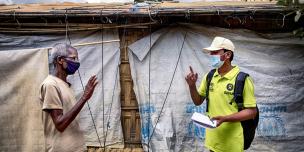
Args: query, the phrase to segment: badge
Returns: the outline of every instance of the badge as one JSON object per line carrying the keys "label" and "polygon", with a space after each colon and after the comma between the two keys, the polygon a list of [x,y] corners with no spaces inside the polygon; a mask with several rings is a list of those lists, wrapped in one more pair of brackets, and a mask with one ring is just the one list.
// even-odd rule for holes
{"label": "badge", "polygon": [[229,83],[229,85],[228,83],[226,87],[228,91],[232,91],[233,89],[233,84]]}

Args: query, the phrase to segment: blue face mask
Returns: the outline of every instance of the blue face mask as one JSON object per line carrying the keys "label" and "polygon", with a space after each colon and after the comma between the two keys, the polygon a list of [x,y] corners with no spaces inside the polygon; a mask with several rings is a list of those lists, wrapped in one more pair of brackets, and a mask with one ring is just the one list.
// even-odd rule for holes
{"label": "blue face mask", "polygon": [[220,60],[220,55],[211,55],[210,60],[211,66],[215,68],[220,68],[224,63],[225,62]]}
{"label": "blue face mask", "polygon": [[68,75],[71,75],[75,73],[78,69],[80,67],[80,63],[75,61],[67,60],[66,59],[67,67],[65,70]]}

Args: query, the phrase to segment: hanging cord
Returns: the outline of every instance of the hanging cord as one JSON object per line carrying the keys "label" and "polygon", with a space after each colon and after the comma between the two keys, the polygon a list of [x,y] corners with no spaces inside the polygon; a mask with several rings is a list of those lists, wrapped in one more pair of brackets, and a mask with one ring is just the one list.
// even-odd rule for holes
{"label": "hanging cord", "polygon": [[151,7],[149,5],[148,10],[148,12],[150,20],[150,25],[151,23],[151,21],[156,22],[158,22],[156,20],[152,18],[151,11]]}
{"label": "hanging cord", "polygon": [[148,73],[148,80],[149,78],[148,87],[148,110],[149,108],[148,113],[148,129],[147,127],[148,131],[148,152],[149,152],[150,148],[149,142],[150,130],[151,113],[151,104],[150,106],[151,102],[151,59],[152,53],[151,49],[152,45],[152,27],[151,23],[153,20],[150,15],[150,6],[149,8],[150,23],[149,28],[149,56]]}
{"label": "hanging cord", "polygon": [[65,43],[68,44],[67,42],[69,41],[70,46],[71,45],[71,41],[68,31],[69,31],[68,18],[67,10],[66,9],[65,18],[66,29],[65,34],[66,34],[65,37]]}
{"label": "hanging cord", "polygon": [[[104,90],[104,85],[102,85],[102,99],[103,107],[102,105],[103,116],[102,121],[103,119],[103,134],[104,138],[103,147],[103,151],[105,151],[106,140],[105,137],[106,137],[105,134],[105,100],[104,95],[105,97]],[[102,64],[101,73],[102,84],[104,84],[104,68],[103,70],[104,62],[104,45],[102,42],[101,47],[101,55],[102,61],[101,59]],[[101,26],[101,40],[103,43],[104,37],[103,37],[104,35],[103,25],[104,23],[103,18],[102,14],[103,16],[103,11],[102,9],[100,14]]]}
{"label": "hanging cord", "polygon": [[170,84],[165,97],[164,101],[159,114],[157,118],[157,120],[155,126],[153,128],[151,136],[149,137],[148,144],[149,145],[155,131],[155,129],[158,123],[162,112],[164,107],[167,100],[167,98],[169,94],[174,78],[177,68],[181,55],[183,49],[184,43],[186,39],[187,31],[184,36],[184,38],[181,49],[180,50],[176,65],[175,66],[174,72],[171,79]]}
{"label": "hanging cord", "polygon": [[21,28],[21,24],[20,23],[16,17],[16,11],[14,10],[13,16],[13,20],[16,21],[17,25],[18,23],[18,28]]}
{"label": "hanging cord", "polygon": [[[109,112],[107,112],[108,114],[107,120],[107,124],[105,136],[105,142],[103,143],[106,143],[107,135],[108,135],[107,132],[108,134],[108,129],[110,126],[110,120],[111,116],[110,118],[113,103],[114,101],[115,92],[117,81],[118,75],[117,77],[119,66],[119,64],[118,64],[116,69],[115,76],[114,86],[111,99],[111,103],[109,108]],[[106,149],[106,146],[105,147]]]}
{"label": "hanging cord", "polygon": [[[109,110],[110,111],[106,113],[108,113],[107,123],[107,127],[105,137],[105,143],[106,143],[108,132],[108,130],[110,126],[110,120],[111,116],[110,118],[113,103],[114,101],[115,92],[118,76],[118,74],[117,76],[119,69],[119,63],[118,63],[115,75],[116,76],[115,79],[114,86],[112,94],[111,102]],[[124,27],[123,37],[122,38],[123,42],[125,42],[125,39],[126,27]],[[125,23],[126,25],[127,23],[127,18]]]}
{"label": "hanging cord", "polygon": [[[86,101],[90,114],[93,124],[95,130],[98,140],[98,141],[100,145],[101,146],[102,146],[99,135],[98,136],[97,128],[95,122],[93,118],[92,112],[88,101],[87,103]],[[84,87],[81,75],[80,76],[80,71],[78,68],[78,73],[81,83],[83,91],[83,93],[85,89],[84,88]]]}
{"label": "hanging cord", "polygon": [[[66,28],[66,32],[65,39],[66,45],[69,40],[69,42],[70,46],[71,44],[71,42],[68,30],[69,28],[68,24],[68,20],[67,9],[66,11],[65,18]],[[96,127],[94,119],[92,113],[89,103],[90,102],[86,102],[88,107],[89,111],[93,124],[95,131],[100,145],[101,147],[101,143],[100,138],[97,131],[97,127]],[[80,80],[83,91],[84,93],[85,89],[83,83],[82,78],[80,74],[80,70],[78,68],[77,72],[78,70],[78,73]]]}

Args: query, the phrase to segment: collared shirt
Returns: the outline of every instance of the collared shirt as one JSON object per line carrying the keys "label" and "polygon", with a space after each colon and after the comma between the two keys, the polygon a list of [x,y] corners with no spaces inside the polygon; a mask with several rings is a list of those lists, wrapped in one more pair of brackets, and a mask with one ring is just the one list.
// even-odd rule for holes
{"label": "collared shirt", "polygon": [[64,114],[66,113],[75,105],[76,101],[74,94],[72,90],[67,83],[60,79],[54,76],[50,75],[41,83],[40,98],[40,102],[42,109],[42,119],[44,127],[45,143],[45,147],[47,152],[81,152],[85,150],[85,144],[83,134],[76,119],[77,117],[73,120],[70,124],[63,132],[59,132],[56,128],[49,112],[45,110],[58,109],[62,109]]}
{"label": "collared shirt", "polygon": [[[223,76],[220,75],[217,69],[214,74],[210,84],[209,93],[209,111],[208,115],[211,117],[220,116],[230,115],[238,112],[237,104],[233,100],[234,88],[235,82],[237,75],[240,71],[239,67],[236,66]],[[206,137],[205,146],[210,149],[216,152],[238,152],[243,151],[243,145],[244,147],[243,138],[243,130],[240,122],[225,122],[218,127],[214,129],[206,129]],[[244,107],[256,107],[256,101],[254,95],[254,86],[251,78],[247,77],[245,81],[243,93]],[[207,73],[204,77],[198,90],[199,94],[204,97],[206,96],[207,80],[206,82]]]}

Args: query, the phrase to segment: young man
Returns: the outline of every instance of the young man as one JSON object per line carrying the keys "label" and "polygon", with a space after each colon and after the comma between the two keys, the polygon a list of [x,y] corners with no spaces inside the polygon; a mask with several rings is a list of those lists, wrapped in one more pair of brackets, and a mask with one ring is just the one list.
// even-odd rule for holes
{"label": "young man", "polygon": [[78,69],[80,65],[78,58],[78,54],[76,49],[69,45],[65,44],[57,44],[52,48],[51,53],[51,58],[54,65],[54,75],[50,75],[42,82],[40,92],[40,96],[42,111],[42,118],[44,127],[45,143],[45,151],[50,152],[81,152],[86,149],[83,135],[79,127],[78,123],[75,119],[78,114],[84,105],[91,97],[98,82],[96,76],[92,76],[89,80],[86,86],[84,93],[77,103],[75,96],[71,88],[70,89],[71,84],[67,82],[67,76],[75,73]]}
{"label": "young man", "polygon": [[[213,129],[206,129],[206,136],[205,145],[210,151],[219,152],[239,152],[243,151],[244,143],[242,127],[240,121],[251,119],[255,117],[257,112],[256,105],[256,101],[254,95],[254,86],[251,78],[247,77],[245,81],[243,94],[244,102],[244,110],[238,111],[237,105],[233,99],[233,94],[236,77],[240,70],[238,66],[231,65],[235,51],[234,44],[228,39],[221,37],[215,37],[210,47],[204,49],[210,54],[211,64],[216,70],[212,78],[209,89],[208,115],[213,119],[217,121],[217,128]],[[207,73],[203,78],[201,84],[197,91],[196,84],[198,76],[190,66],[190,72],[185,78],[189,86],[192,99],[195,105],[199,105],[202,104],[206,96],[207,86],[207,79],[206,81]]]}

